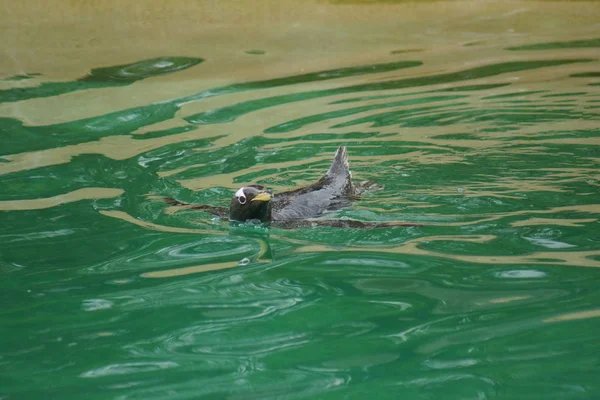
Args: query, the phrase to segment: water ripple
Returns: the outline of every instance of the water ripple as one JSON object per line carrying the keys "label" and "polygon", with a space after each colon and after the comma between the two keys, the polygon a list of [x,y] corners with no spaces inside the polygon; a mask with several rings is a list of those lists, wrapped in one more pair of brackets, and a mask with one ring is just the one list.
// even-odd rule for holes
{"label": "water ripple", "polygon": [[[112,52],[98,51],[105,59],[78,64],[61,82],[52,77],[52,55],[41,70],[15,71],[0,81],[0,239],[1,299],[0,364],[9,372],[0,392],[2,398],[72,397],[87,381],[116,398],[217,398],[242,399],[323,398],[450,398],[581,399],[595,397],[597,361],[599,240],[598,107],[597,39],[588,35],[596,26],[592,4],[537,4],[516,10],[498,2],[456,11],[457,6],[350,4],[343,7],[322,3],[317,14],[336,15],[336,23],[306,26],[295,4],[294,21],[277,25],[275,41],[269,29],[205,37],[194,49],[170,41],[172,54],[202,54],[203,58],[166,56],[135,51],[110,66]],[[338,146],[348,146],[354,180],[377,183],[350,207],[326,217],[388,224],[381,229],[342,229],[325,226],[289,230],[257,225],[232,226],[208,212],[165,205],[163,198],[226,207],[234,191],[248,183],[264,184],[278,193],[320,179]],[[222,21],[210,13],[211,24],[180,24],[207,33]],[[397,31],[396,7],[401,7],[408,22]],[[180,5],[161,9],[165,26]],[[21,51],[11,53],[11,63],[29,65]],[[243,16],[240,27],[260,26]],[[246,42],[228,43],[229,36],[243,37]],[[102,49],[83,41],[80,49]],[[399,226],[396,222],[413,222],[420,226]]]}
{"label": "water ripple", "polygon": [[169,369],[178,367],[178,364],[173,362],[133,362],[135,363],[114,364],[98,368],[98,369],[87,371],[81,374],[80,377],[85,378],[95,378],[113,375],[118,375],[133,374],[143,372],[148,372]]}

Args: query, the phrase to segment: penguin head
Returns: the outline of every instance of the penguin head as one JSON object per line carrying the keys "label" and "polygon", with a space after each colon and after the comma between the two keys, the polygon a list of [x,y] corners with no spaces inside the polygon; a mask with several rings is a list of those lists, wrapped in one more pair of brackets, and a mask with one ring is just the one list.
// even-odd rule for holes
{"label": "penguin head", "polygon": [[240,188],[234,195],[230,203],[229,216],[230,220],[243,222],[249,220],[258,220],[264,223],[271,221],[271,204],[272,192],[267,190],[263,186],[255,185],[250,185]]}

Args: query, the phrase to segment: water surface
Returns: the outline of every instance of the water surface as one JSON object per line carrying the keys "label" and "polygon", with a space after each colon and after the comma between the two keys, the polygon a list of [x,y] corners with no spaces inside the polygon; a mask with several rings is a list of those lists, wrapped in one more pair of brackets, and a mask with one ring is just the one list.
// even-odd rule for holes
{"label": "water surface", "polygon": [[[109,2],[91,8],[65,7],[60,15],[14,5],[3,18],[10,39],[4,46],[0,86],[0,297],[0,399],[57,398],[231,399],[397,399],[592,399],[598,397],[599,328],[600,206],[600,143],[599,6],[591,2],[422,3],[284,3],[233,9],[182,5],[170,10],[152,1],[142,8],[111,7]],[[170,207],[159,199],[166,195],[187,202],[226,206],[235,189],[252,182],[280,191],[311,183],[326,171],[337,146],[348,146],[354,179],[376,181],[384,189],[366,195],[352,207],[328,216],[372,222],[415,222],[422,227],[391,227],[369,230],[320,227],[286,230],[247,225],[235,228],[207,213]]]}

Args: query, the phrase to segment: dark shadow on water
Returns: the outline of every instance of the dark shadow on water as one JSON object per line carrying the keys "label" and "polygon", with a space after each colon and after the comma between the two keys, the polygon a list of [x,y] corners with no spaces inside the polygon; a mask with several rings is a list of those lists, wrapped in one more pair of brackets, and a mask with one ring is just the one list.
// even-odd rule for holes
{"label": "dark shadow on water", "polygon": [[428,76],[354,85],[333,89],[289,94],[238,103],[234,105],[189,116],[184,119],[192,124],[209,124],[230,122],[243,115],[270,107],[307,100],[342,94],[357,93],[369,91],[392,90],[425,86],[439,84],[445,84],[495,76],[502,74],[581,62],[591,62],[593,59],[571,59],[569,60],[544,60],[502,63],[478,67],[462,71],[445,74],[432,75]]}
{"label": "dark shadow on water", "polygon": [[[263,89],[363,75],[388,72],[421,65],[421,62],[413,61],[398,62],[327,70],[260,81],[235,84],[208,90],[191,96],[124,110],[89,118],[57,124],[41,126],[24,126],[20,119],[0,118],[0,136],[4,142],[0,149],[0,155],[12,154],[66,146],[97,140],[103,137],[129,134],[143,127],[166,121],[174,117],[182,104],[220,95],[245,91]],[[202,59],[180,58],[160,58],[127,65],[96,69],[89,75],[74,82],[42,84],[39,88],[11,89],[0,93],[0,101],[12,101],[51,96],[94,87],[107,87],[127,85],[144,78],[178,71],[200,63]],[[193,127],[188,126],[147,133],[137,139],[149,139],[189,131]],[[10,91],[15,100],[1,99]],[[169,62],[173,65],[169,67],[161,64]]]}
{"label": "dark shadow on water", "polygon": [[[235,84],[207,90],[193,95],[172,100],[124,110],[84,119],[43,126],[26,126],[19,119],[5,118],[0,119],[0,136],[3,142],[0,151],[0,155],[14,154],[60,147],[95,141],[108,136],[129,135],[142,128],[172,119],[183,104],[225,94],[343,78],[390,72],[422,65],[421,61],[402,61],[389,63],[334,69],[260,81]],[[451,73],[352,85],[336,88],[279,95],[239,103],[186,117],[187,125],[151,132],[134,137],[140,140],[149,139],[187,132],[194,129],[194,125],[221,123],[235,120],[239,116],[270,107],[341,94],[358,94],[363,92],[393,90],[459,82],[528,70],[594,61],[590,59],[563,59],[499,63]],[[69,91],[83,84],[87,88],[127,85],[144,78],[178,71],[200,63],[203,59],[181,58],[158,58],[137,63],[113,67],[94,69],[89,75],[74,82],[57,84],[62,86],[48,95],[56,95],[58,90]],[[334,114],[311,116],[279,126],[269,128],[265,132],[286,132],[315,121],[379,108],[410,105],[425,102],[456,99],[462,96],[457,93],[452,96],[433,96],[422,99],[412,99],[406,102],[399,101],[344,110],[339,110]],[[438,89],[425,92],[465,92],[491,89],[507,84],[487,84]],[[44,88],[54,84],[44,84],[37,88],[31,88],[26,97],[45,96]],[[476,115],[467,115],[466,118],[481,118]],[[361,120],[349,123],[365,122]]]}
{"label": "dark shadow on water", "polygon": [[600,37],[595,39],[581,40],[574,41],[554,42],[531,44],[509,47],[505,48],[506,50],[519,51],[551,50],[564,49],[592,48],[596,48],[600,47]]}
{"label": "dark shadow on water", "polygon": [[324,81],[334,79],[343,78],[395,71],[406,68],[415,67],[422,65],[421,61],[401,61],[397,62],[360,66],[335,69],[290,76],[288,77],[236,84],[223,88],[229,91],[237,92],[247,90],[272,88],[289,85],[303,83]]}
{"label": "dark shadow on water", "polygon": [[[152,77],[176,72],[190,68],[203,62],[203,58],[177,57],[160,57],[130,64],[92,69],[88,75],[71,82],[55,82],[43,83],[37,87],[15,88],[0,91],[0,102],[13,102],[36,98],[51,97],[81,90],[125,86],[140,80]],[[32,74],[27,76],[19,76],[10,78],[10,80],[28,79]]]}
{"label": "dark shadow on water", "polygon": [[[3,142],[0,151],[0,155],[12,154],[60,147],[98,140],[104,137],[129,134],[143,127],[173,118],[178,109],[177,105],[167,102],[138,107],[89,118],[57,124],[36,126],[24,126],[21,120],[10,118],[0,118],[0,133]],[[151,137],[161,136],[164,132],[154,132]]]}
{"label": "dark shadow on water", "polygon": [[593,71],[595,72],[591,72],[577,73],[569,75],[569,77],[578,78],[600,78],[600,72]]}
{"label": "dark shadow on water", "polygon": [[[388,108],[406,106],[425,103],[445,101],[460,99],[467,96],[434,96],[386,103],[355,107],[318,114],[313,115],[286,122],[286,123],[274,126],[265,130],[264,133],[282,133],[296,130],[306,125],[333,119],[352,115],[368,111],[372,111],[384,108]],[[403,111],[408,114],[414,114],[421,111],[425,111],[438,109],[441,107],[431,106],[433,107],[413,108]],[[456,105],[465,103],[453,103]]]}
{"label": "dark shadow on water", "polygon": [[40,76],[42,74],[38,73],[22,73],[24,74],[20,74],[8,77],[0,80],[1,81],[20,81],[25,80],[32,79],[36,76]]}

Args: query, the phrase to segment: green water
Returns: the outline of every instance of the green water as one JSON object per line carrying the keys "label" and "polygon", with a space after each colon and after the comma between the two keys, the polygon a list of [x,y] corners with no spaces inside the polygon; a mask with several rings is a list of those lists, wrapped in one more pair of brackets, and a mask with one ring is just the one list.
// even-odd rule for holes
{"label": "green water", "polygon": [[[351,65],[198,89],[169,99],[44,125],[4,114],[0,122],[0,399],[52,398],[177,399],[599,399],[600,259],[600,173],[600,91],[597,58],[580,49],[600,50],[598,37],[583,39],[497,46],[498,57],[479,61],[476,49],[464,56],[479,62],[448,70],[422,70],[429,64],[422,52],[394,50],[387,62]],[[348,147],[355,180],[374,180],[385,188],[328,217],[376,222],[416,222],[423,227],[392,227],[369,230],[323,227],[289,230],[252,226],[233,227],[203,212],[169,208],[158,197],[167,196],[194,203],[226,205],[235,188],[254,182],[282,191],[320,178],[340,144]],[[72,81],[46,81],[42,70],[4,76],[0,104],[24,105],[45,98],[72,108],[74,96],[93,93],[110,98],[129,95],[122,90],[160,78],[167,84],[186,71],[201,75],[206,64],[203,55],[151,58],[112,67],[100,66]],[[239,53],[251,57],[268,57],[271,51],[240,46]],[[186,88],[200,86],[200,78],[187,81]]]}

